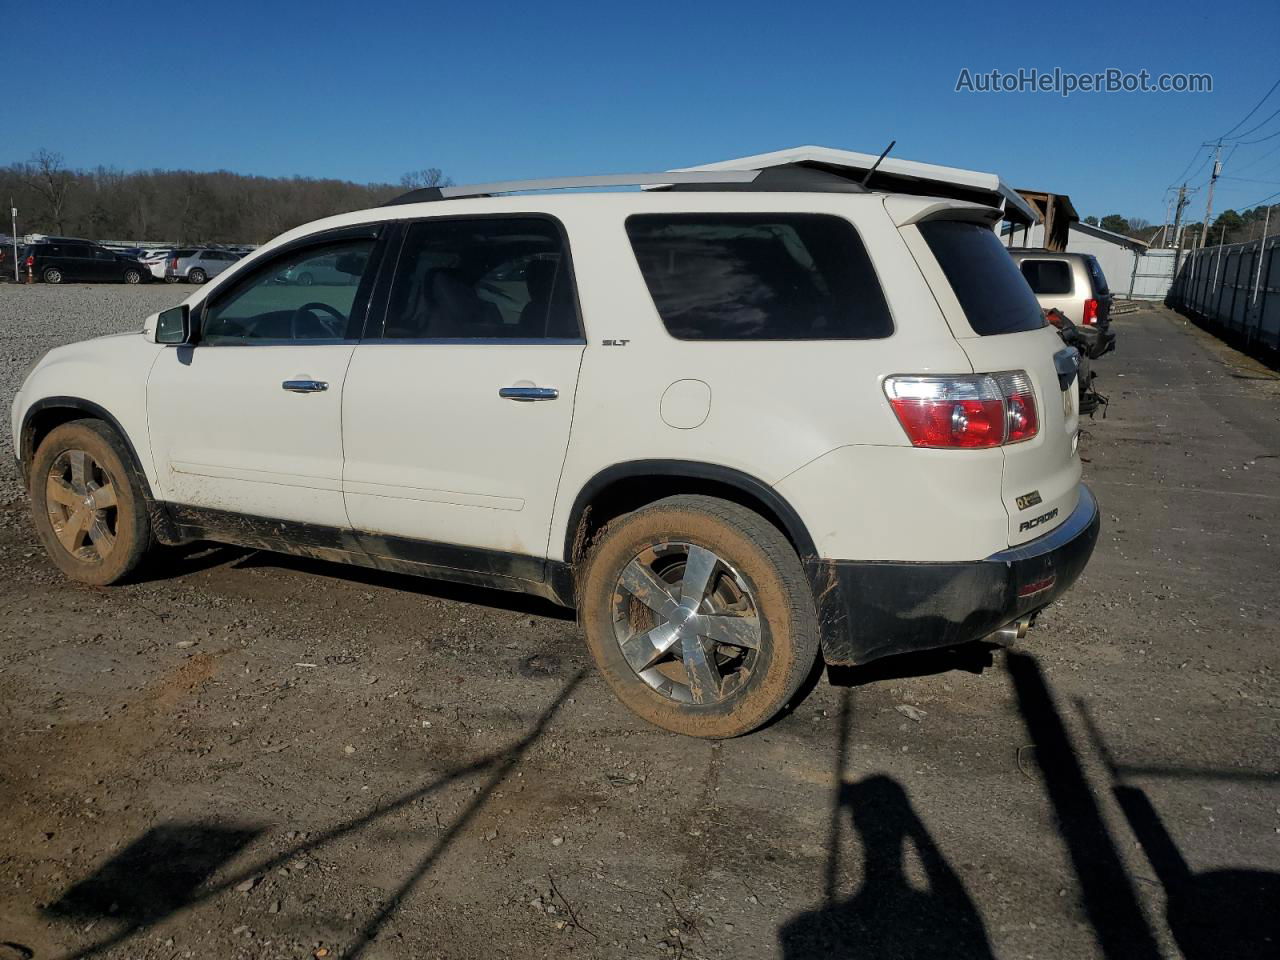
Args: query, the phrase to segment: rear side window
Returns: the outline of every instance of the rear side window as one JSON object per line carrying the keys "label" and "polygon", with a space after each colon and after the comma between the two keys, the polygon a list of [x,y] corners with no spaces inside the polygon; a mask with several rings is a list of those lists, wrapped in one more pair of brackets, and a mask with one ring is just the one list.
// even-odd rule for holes
{"label": "rear side window", "polygon": [[1072,271],[1069,263],[1058,260],[1023,260],[1019,265],[1022,273],[1034,293],[1046,295],[1062,295],[1072,293],[1073,288]]}
{"label": "rear side window", "polygon": [[1098,261],[1092,256],[1087,256],[1085,260],[1094,290],[1095,294],[1101,295],[1109,292],[1108,284]]}
{"label": "rear side window", "polygon": [[894,327],[880,284],[858,234],[846,219],[820,214],[646,214],[627,217],[626,229],[647,286],[667,331],[677,339],[726,341],[759,340],[871,339],[888,337]]}
{"label": "rear side window", "polygon": [[960,221],[934,220],[919,224],[919,229],[943,271],[972,329],[979,335],[995,335],[1027,331],[1045,326],[1046,322],[1034,294],[994,231],[981,224]]}

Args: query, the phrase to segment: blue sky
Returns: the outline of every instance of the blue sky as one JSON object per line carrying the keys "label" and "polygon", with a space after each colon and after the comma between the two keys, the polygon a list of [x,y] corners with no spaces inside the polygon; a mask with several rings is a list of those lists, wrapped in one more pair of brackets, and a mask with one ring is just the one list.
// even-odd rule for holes
{"label": "blue sky", "polygon": [[[928,1],[913,3],[589,3],[243,2],[132,4],[65,0],[50,7],[17,4],[4,14],[6,74],[41,78],[40,83],[9,85],[0,102],[0,163],[25,159],[41,146],[61,153],[70,166],[189,168],[395,182],[406,169],[438,165],[459,182],[675,167],[806,143],[874,152],[896,137],[896,156],[997,172],[1011,184],[1070,193],[1082,215],[1116,212],[1162,221],[1165,188],[1187,165],[1199,143],[1231,129],[1279,77],[1280,2],[1259,0],[1222,5],[1176,1],[1154,6],[1116,3],[1060,5],[1061,37],[1026,4],[986,5]],[[964,94],[953,91],[960,72],[1056,67],[1075,72],[1119,69],[1213,74],[1212,94]],[[1280,138],[1239,149],[1224,172],[1257,181],[1280,179]],[[1222,180],[1215,209],[1260,200],[1280,184]],[[1241,130],[1280,108],[1280,89]],[[1280,130],[1280,115],[1255,135]],[[1203,210],[1203,190],[1189,209]]]}

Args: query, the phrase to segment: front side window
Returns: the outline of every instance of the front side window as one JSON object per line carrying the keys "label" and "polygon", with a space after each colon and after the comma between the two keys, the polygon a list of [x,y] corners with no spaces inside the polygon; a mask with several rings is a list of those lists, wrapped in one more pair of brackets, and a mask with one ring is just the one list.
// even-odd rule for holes
{"label": "front side window", "polygon": [[537,217],[445,219],[416,222],[408,228],[400,254],[383,333],[385,339],[434,340],[519,339],[549,340],[578,339],[581,335],[568,256],[560,229],[553,220]]}
{"label": "front side window", "polygon": [[949,220],[930,220],[919,224],[919,230],[941,268],[959,303],[972,330],[979,335],[995,335],[1033,330],[1047,325],[1035,295],[992,228],[979,223]]}
{"label": "front side window", "polygon": [[1058,260],[1023,260],[1019,265],[1022,273],[1034,293],[1044,295],[1062,295],[1071,294],[1073,289],[1072,271],[1069,263]]}
{"label": "front side window", "polygon": [[826,214],[636,214],[627,218],[626,229],[647,286],[667,331],[676,338],[690,340],[795,340],[884,338],[894,331],[885,297],[862,242],[850,221]]}
{"label": "front side window", "polygon": [[[200,343],[211,345],[249,344],[266,341],[312,341],[351,339],[358,291],[374,246],[373,239],[358,239],[295,252],[272,261],[256,270],[215,299],[204,315]],[[330,271],[353,280],[349,283],[317,285],[297,283],[294,278],[323,263]]]}

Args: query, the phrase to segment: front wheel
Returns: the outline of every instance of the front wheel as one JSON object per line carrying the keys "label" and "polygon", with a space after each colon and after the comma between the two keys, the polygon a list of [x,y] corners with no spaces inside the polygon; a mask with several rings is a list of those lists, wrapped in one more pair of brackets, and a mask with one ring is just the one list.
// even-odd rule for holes
{"label": "front wheel", "polygon": [[124,276],[124,281],[128,284],[136,284],[140,283],[142,279],[142,275],[139,270],[130,268],[125,271]]}
{"label": "front wheel", "polygon": [[118,434],[101,421],[81,420],[58,426],[40,443],[31,465],[30,490],[35,528],[52,562],[70,578],[86,583],[103,586],[120,580],[135,569],[152,541],[150,524],[141,486],[129,464],[129,454]]}
{"label": "front wheel", "polygon": [[664,499],[610,523],[592,551],[579,589],[579,610],[588,645],[604,677],[621,701],[644,719],[679,734],[724,739],[745,734],[767,722],[787,705],[815,664],[819,642],[815,604],[797,554],[778,529],[747,508],[711,497],[687,495]]}

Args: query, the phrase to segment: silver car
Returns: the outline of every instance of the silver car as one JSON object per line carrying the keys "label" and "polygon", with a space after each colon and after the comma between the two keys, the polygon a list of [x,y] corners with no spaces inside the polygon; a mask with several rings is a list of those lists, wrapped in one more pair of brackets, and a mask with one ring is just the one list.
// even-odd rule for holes
{"label": "silver car", "polygon": [[1096,257],[1087,254],[1014,247],[1009,251],[1044,310],[1057,309],[1077,326],[1095,326],[1105,332],[1108,327],[1113,297]]}
{"label": "silver car", "polygon": [[228,251],[205,248],[182,248],[174,251],[166,262],[165,279],[171,282],[182,280],[197,284],[201,284],[224,271],[240,259],[237,255]]}

